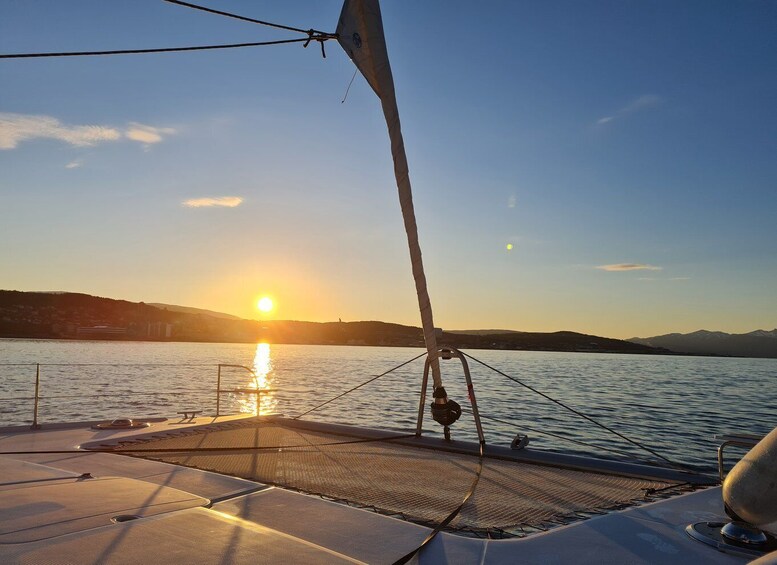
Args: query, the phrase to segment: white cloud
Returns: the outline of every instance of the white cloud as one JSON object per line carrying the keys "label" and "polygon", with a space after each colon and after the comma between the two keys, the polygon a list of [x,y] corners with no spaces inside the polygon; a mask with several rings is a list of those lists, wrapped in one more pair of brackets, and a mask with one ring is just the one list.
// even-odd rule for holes
{"label": "white cloud", "polygon": [[163,140],[163,136],[175,134],[176,130],[172,128],[160,128],[134,122],[131,122],[125,133],[125,135],[128,139],[148,145],[158,143]]}
{"label": "white cloud", "polygon": [[72,169],[81,167],[83,165],[83,161],[80,159],[76,159],[66,164],[65,167],[67,169]]}
{"label": "white cloud", "polygon": [[617,110],[614,114],[600,118],[596,123],[599,125],[603,125],[641,110],[655,106],[661,103],[663,99],[657,95],[651,94],[646,94],[640,96],[621,108]]}
{"label": "white cloud", "polygon": [[662,267],[654,266],[646,264],[626,263],[622,263],[618,264],[613,264],[597,266],[596,269],[598,269],[610,272],[617,272],[641,270],[657,271],[662,269]]}
{"label": "white cloud", "polygon": [[8,113],[0,113],[0,149],[7,150],[16,148],[20,142],[38,138],[59,140],[75,146],[90,146],[102,142],[120,140],[121,134],[116,128],[98,125],[64,125],[57,119],[49,116]]}
{"label": "white cloud", "polygon": [[[77,147],[92,146],[102,142],[115,141],[123,138],[142,143],[147,150],[152,144],[160,143],[165,137],[177,133],[174,128],[152,126],[131,121],[123,131],[114,127],[103,125],[66,125],[56,118],[44,115],[5,113],[0,112],[0,150],[14,149],[22,142],[35,139],[52,139],[61,141]],[[77,159],[66,166],[66,168],[76,168],[81,164]]]}
{"label": "white cloud", "polygon": [[515,208],[516,206],[516,197],[515,195],[511,195],[508,199],[508,208]]}
{"label": "white cloud", "polygon": [[190,199],[183,202],[183,206],[196,208],[203,207],[228,207],[233,208],[241,205],[243,201],[243,197],[231,196],[225,196],[221,197],[209,197],[194,199]]}

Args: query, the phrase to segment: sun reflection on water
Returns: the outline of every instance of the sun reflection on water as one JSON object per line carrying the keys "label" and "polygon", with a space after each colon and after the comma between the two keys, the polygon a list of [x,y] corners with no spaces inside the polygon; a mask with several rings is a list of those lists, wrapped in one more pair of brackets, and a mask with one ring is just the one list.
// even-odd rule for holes
{"label": "sun reflection on water", "polygon": [[[261,415],[273,412],[278,402],[271,390],[274,379],[270,344],[266,343],[258,343],[256,349],[254,359],[251,367],[253,372],[253,381],[247,385],[247,388],[255,388],[259,390],[267,390],[267,393],[256,395],[245,395],[239,401],[241,413],[245,413]],[[259,399],[259,403],[257,407],[257,396]]]}

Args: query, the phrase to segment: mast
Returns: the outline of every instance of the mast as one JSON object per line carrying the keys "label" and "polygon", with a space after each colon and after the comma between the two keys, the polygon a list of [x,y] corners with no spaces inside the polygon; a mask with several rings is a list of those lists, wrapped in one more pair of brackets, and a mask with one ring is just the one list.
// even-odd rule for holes
{"label": "mast", "polygon": [[419,306],[425,343],[431,364],[434,390],[441,388],[442,384],[432,312],[423,265],[412,198],[412,191],[396,99],[393,78],[389,62],[378,0],[345,0],[337,27],[338,41],[368,82],[380,99],[389,134],[394,165],[394,170],[409,249]]}

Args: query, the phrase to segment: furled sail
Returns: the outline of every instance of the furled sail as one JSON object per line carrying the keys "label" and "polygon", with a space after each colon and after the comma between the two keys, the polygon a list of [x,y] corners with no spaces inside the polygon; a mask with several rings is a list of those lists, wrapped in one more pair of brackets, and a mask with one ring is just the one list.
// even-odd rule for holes
{"label": "furled sail", "polygon": [[442,386],[432,312],[423,266],[412,199],[412,193],[392,74],[389,62],[378,0],[345,0],[337,27],[338,41],[368,82],[380,99],[390,138],[397,186],[408,242],[419,305],[425,342],[431,362],[434,388]]}

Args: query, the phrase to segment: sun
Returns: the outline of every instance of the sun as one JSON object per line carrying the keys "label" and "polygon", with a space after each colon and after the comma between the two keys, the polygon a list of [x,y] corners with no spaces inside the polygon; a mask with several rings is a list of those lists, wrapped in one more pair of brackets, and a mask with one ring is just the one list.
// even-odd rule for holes
{"label": "sun", "polygon": [[274,305],[272,299],[266,296],[258,300],[257,304],[257,308],[262,312],[268,313],[273,309]]}

